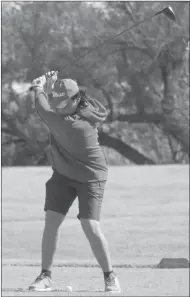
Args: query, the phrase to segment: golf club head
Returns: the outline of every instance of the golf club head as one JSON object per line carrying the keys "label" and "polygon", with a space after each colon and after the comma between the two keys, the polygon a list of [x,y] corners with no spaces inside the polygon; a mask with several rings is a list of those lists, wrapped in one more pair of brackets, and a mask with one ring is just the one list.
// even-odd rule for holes
{"label": "golf club head", "polygon": [[171,6],[169,6],[167,7],[155,14],[156,15],[162,14],[162,13],[168,18],[173,21],[175,21],[176,20],[174,12]]}

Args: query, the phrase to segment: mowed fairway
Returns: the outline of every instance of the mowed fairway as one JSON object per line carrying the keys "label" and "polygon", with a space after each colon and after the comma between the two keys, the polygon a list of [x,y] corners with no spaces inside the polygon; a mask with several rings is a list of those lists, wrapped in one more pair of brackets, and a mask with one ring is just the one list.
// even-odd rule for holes
{"label": "mowed fairway", "polygon": [[[166,270],[151,268],[157,264],[163,257],[174,258],[178,257],[189,258],[189,166],[175,166],[109,167],[109,177],[106,188],[102,212],[102,227],[109,244],[113,263],[116,267],[115,269],[120,279],[124,296],[189,296],[188,269]],[[24,290],[34,279],[40,271],[41,239],[44,223],[44,214],[43,210],[45,193],[45,182],[51,177],[51,169],[42,167],[24,168],[4,168],[2,174],[2,260],[3,264],[2,273],[2,296],[27,296],[28,292]],[[96,264],[88,243],[81,229],[80,222],[76,217],[78,213],[78,201],[76,200],[60,230],[60,239],[55,261],[55,267],[53,273],[55,292],[45,294],[50,296],[68,295],[65,291],[65,284],[71,284],[74,290],[73,295],[80,296],[109,295],[102,292],[104,288],[102,274],[100,268],[88,266]],[[29,296],[40,296],[45,295],[31,292]],[[127,268],[131,264],[133,268]],[[65,281],[64,285],[61,281]]]}

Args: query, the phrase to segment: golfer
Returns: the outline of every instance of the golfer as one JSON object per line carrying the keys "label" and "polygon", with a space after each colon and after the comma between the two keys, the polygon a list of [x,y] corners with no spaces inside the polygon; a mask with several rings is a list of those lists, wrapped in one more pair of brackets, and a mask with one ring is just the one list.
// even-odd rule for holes
{"label": "golfer", "polygon": [[50,130],[50,145],[47,153],[48,159],[51,164],[53,171],[52,177],[46,182],[45,219],[45,226],[42,241],[42,265],[40,274],[29,288],[30,290],[41,291],[48,291],[52,290],[51,274],[54,255],[55,254],[59,228],[74,201],[78,196],[79,206],[79,213],[77,217],[80,221],[83,230],[89,242],[93,252],[103,272],[105,284],[105,291],[116,292],[120,292],[120,287],[119,282],[113,270],[109,253],[108,245],[100,227],[100,214],[101,208],[107,176],[107,167],[105,159],[98,141],[98,133],[97,126],[105,120],[107,115],[106,109],[98,101],[89,98],[85,93],[80,91],[78,84],[73,79],[59,79],[56,72],[51,71],[45,75],[34,80],[32,84],[35,95],[35,106],[41,118]]}

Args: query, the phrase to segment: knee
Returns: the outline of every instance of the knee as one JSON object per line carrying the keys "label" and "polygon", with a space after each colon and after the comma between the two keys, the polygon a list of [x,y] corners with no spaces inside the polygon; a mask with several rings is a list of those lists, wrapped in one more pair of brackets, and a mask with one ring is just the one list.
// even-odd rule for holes
{"label": "knee", "polygon": [[80,219],[81,225],[85,233],[88,234],[99,235],[100,233],[100,223],[98,221],[89,219],[84,219],[82,218]]}
{"label": "knee", "polygon": [[60,228],[59,227],[63,221],[65,217],[65,216],[60,213],[54,211],[48,210],[46,211],[45,222],[45,227],[49,229],[49,228],[54,229]]}

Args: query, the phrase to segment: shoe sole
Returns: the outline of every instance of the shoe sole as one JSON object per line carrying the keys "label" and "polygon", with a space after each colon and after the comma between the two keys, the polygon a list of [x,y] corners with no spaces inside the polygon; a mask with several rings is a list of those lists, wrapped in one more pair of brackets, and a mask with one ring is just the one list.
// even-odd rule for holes
{"label": "shoe sole", "polygon": [[117,293],[121,293],[121,290],[113,291],[108,290],[104,292],[107,293],[112,293],[116,294]]}
{"label": "shoe sole", "polygon": [[29,291],[34,291],[43,292],[47,292],[52,291],[52,288],[40,289],[29,288]]}

